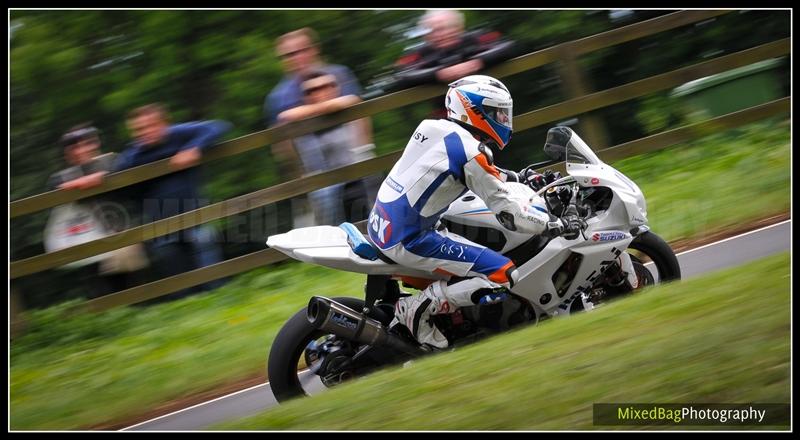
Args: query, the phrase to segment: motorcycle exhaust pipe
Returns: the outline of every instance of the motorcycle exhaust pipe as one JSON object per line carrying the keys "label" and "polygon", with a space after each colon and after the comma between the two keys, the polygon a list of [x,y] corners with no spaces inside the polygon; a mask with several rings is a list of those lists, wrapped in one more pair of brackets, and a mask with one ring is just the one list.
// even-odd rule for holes
{"label": "motorcycle exhaust pipe", "polygon": [[310,299],[307,309],[307,318],[314,328],[363,344],[378,346],[386,345],[396,350],[413,355],[419,355],[427,352],[423,348],[388,332],[386,328],[377,320],[367,317],[344,305],[328,298],[315,296]]}

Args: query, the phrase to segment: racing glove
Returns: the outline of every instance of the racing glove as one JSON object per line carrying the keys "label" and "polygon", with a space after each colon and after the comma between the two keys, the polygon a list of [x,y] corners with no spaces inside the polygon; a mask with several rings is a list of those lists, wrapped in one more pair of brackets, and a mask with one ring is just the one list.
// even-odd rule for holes
{"label": "racing glove", "polygon": [[537,172],[529,166],[524,169],[518,174],[520,182],[527,184],[531,188],[536,191],[557,180],[563,176],[558,172],[554,172],[551,170],[546,170],[544,174],[541,174]]}
{"label": "racing glove", "polygon": [[567,208],[561,220],[564,226],[564,230],[561,236],[569,240],[572,240],[577,238],[586,226],[585,221],[578,216],[576,205],[572,204],[567,207]]}

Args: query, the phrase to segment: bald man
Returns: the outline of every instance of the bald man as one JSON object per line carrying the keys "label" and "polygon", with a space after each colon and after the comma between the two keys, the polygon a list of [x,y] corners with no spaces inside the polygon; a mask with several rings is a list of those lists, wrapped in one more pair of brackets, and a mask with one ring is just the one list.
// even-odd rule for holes
{"label": "bald man", "polygon": [[433,10],[421,15],[417,25],[426,30],[423,45],[403,55],[395,64],[397,71],[394,77],[398,81],[397,88],[405,88],[420,84],[433,82],[448,83],[462,77],[477,73],[489,66],[509,58],[513,55],[513,41],[501,40],[499,32],[487,32],[481,31],[465,32],[464,17],[461,12],[454,10]]}

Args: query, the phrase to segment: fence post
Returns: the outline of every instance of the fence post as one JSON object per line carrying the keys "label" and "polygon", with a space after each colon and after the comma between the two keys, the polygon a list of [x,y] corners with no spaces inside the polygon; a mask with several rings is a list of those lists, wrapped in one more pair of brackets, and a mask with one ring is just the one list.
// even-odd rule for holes
{"label": "fence post", "polygon": [[[557,68],[562,80],[564,91],[568,99],[576,98],[591,93],[591,89],[587,85],[587,80],[578,65],[575,52],[571,49],[571,45],[565,45],[559,54],[559,61],[557,64]],[[608,135],[604,125],[599,117],[591,112],[579,116],[579,131],[583,137],[585,137],[588,143],[595,151],[609,147],[610,143]]]}

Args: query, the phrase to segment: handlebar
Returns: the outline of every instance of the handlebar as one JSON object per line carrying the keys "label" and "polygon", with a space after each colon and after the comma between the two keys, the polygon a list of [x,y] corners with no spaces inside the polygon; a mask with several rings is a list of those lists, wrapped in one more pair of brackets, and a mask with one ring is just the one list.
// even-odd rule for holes
{"label": "handlebar", "polygon": [[559,186],[576,182],[576,179],[572,176],[566,176],[549,184],[537,191],[537,195],[541,195],[545,193],[549,188]]}

